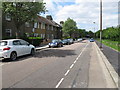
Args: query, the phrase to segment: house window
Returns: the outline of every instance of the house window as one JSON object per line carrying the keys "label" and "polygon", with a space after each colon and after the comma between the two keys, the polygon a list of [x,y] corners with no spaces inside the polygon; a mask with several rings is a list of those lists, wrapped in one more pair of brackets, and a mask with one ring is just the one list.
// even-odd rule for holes
{"label": "house window", "polygon": [[25,25],[26,27],[30,27],[30,23],[29,22],[25,22]]}
{"label": "house window", "polygon": [[11,31],[12,33],[12,30],[10,29],[6,29],[6,36],[7,36],[11,37],[12,35]]}
{"label": "house window", "polygon": [[49,39],[49,34],[47,34],[47,38]]}
{"label": "house window", "polygon": [[37,27],[38,28],[40,28],[39,21]]}
{"label": "house window", "polygon": [[6,14],[6,17],[5,17],[7,21],[11,21],[11,17],[10,14]]}
{"label": "house window", "polygon": [[41,38],[45,38],[45,34],[41,34]]}
{"label": "house window", "polygon": [[45,29],[45,23],[41,23],[41,29]]}
{"label": "house window", "polygon": [[52,39],[54,39],[54,35],[52,33]]}
{"label": "house window", "polygon": [[47,30],[51,29],[49,27],[51,26],[47,25]]}
{"label": "house window", "polygon": [[36,23],[38,22],[34,23],[34,28],[37,28],[38,24],[37,26],[38,23]]}
{"label": "house window", "polygon": [[51,30],[53,31],[53,26],[51,26]]}
{"label": "house window", "polygon": [[38,37],[40,35],[38,33],[34,33],[34,37]]}

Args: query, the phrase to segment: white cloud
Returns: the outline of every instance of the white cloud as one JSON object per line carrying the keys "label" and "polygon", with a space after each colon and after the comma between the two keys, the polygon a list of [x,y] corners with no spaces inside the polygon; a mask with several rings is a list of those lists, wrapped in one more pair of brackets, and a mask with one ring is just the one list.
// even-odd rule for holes
{"label": "white cloud", "polygon": [[[61,21],[64,21],[69,17],[75,20],[76,21],[79,28],[83,28],[88,29],[86,30],[93,29],[95,26],[97,30],[98,28],[99,30],[99,19],[100,13],[99,15],[100,9],[100,5],[99,1],[101,0],[95,0],[97,1],[91,0],[94,2],[90,2],[90,0],[58,0],[60,1],[56,0],[45,0],[46,4],[47,4],[46,6],[49,11],[47,14],[51,14],[52,15],[54,20],[58,23]],[[111,0],[114,1],[115,2],[108,2],[108,0],[105,0],[104,0],[103,5],[103,28],[104,28],[112,26],[117,26],[118,24],[118,4],[117,2],[118,0]],[[59,4],[59,2],[60,2],[63,1],[61,2],[66,4],[64,5]],[[73,4],[69,4],[68,2],[74,2]],[[93,22],[96,22],[96,25],[93,24]],[[112,1],[110,0],[109,0],[110,1]]]}

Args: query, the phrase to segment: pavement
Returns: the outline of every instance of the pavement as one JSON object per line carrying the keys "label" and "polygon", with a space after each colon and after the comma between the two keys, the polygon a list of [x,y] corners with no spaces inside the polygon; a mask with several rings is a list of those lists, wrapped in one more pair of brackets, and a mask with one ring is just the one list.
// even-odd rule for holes
{"label": "pavement", "polygon": [[3,74],[2,81],[2,87],[5,88],[118,88],[118,75],[114,69],[105,56],[98,47],[95,42],[90,42],[86,40],[84,41],[79,43],[75,43],[70,45],[65,45],[64,47],[58,48],[47,48],[47,46],[43,47],[36,48],[37,50],[36,55],[32,57],[28,56],[20,58],[16,61],[12,62],[3,62],[2,69],[2,76]]}
{"label": "pavement", "polygon": [[[118,61],[120,54],[120,52],[118,52],[107,46],[103,44],[103,46],[102,50],[101,50],[108,60],[118,74],[120,77],[120,62]],[[98,46],[99,48],[100,44],[97,40],[96,43]]]}
{"label": "pavement", "polygon": [[49,47],[49,45],[45,45],[41,47],[36,47],[36,50],[40,50],[45,49]]}

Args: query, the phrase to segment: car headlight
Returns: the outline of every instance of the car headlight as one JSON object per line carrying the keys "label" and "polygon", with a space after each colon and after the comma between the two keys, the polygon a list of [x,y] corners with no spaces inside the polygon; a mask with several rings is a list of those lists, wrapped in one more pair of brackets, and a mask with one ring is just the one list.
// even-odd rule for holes
{"label": "car headlight", "polygon": [[54,44],[57,45],[57,43]]}

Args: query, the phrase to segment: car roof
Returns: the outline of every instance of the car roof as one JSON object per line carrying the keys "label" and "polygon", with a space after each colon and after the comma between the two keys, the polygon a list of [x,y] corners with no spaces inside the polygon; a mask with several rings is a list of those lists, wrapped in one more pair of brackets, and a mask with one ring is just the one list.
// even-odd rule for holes
{"label": "car roof", "polygon": [[6,40],[0,40],[1,41],[10,41],[19,40],[23,40],[21,39],[8,39]]}

